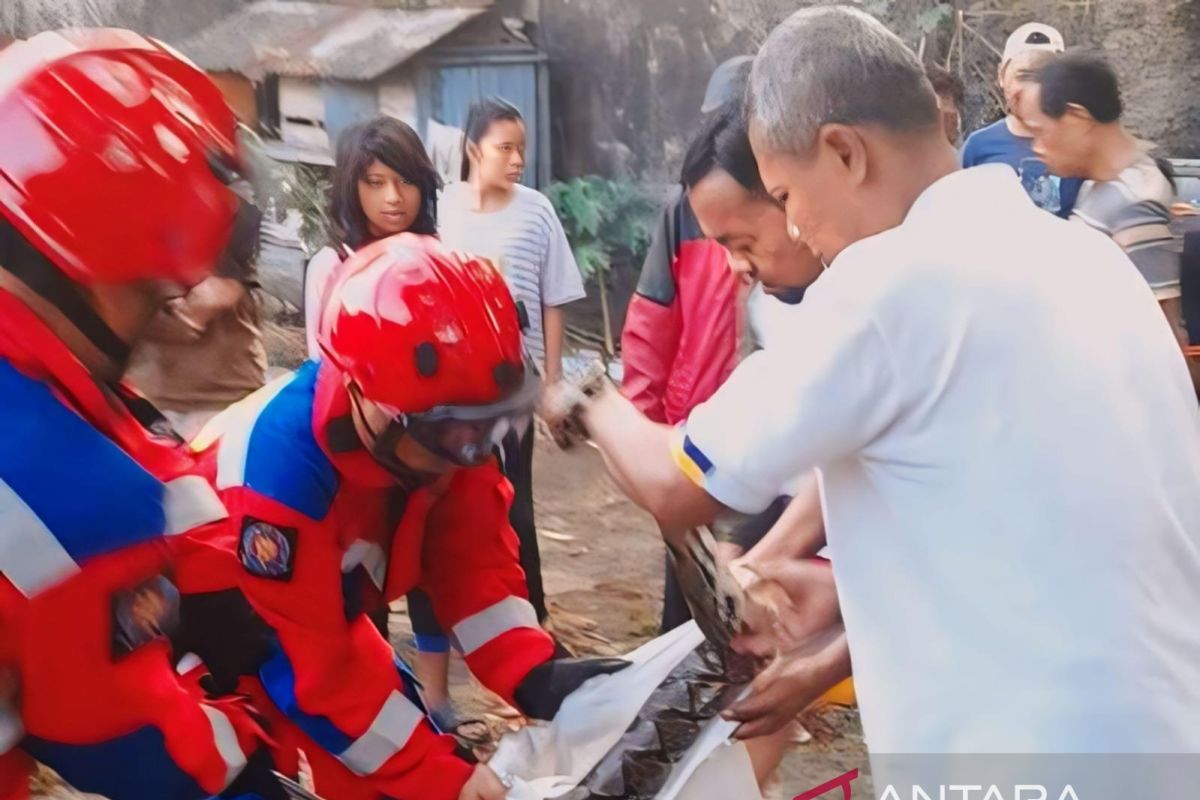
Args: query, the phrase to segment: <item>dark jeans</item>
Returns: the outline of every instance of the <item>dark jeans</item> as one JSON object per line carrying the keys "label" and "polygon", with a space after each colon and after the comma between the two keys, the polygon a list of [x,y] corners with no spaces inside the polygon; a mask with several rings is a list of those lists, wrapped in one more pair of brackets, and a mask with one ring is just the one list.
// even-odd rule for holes
{"label": "dark jeans", "polygon": [[[535,430],[531,422],[522,438],[512,431],[504,440],[501,455],[502,468],[513,487],[514,497],[510,513],[510,523],[518,536],[520,563],[525,574],[529,599],[541,622],[548,617],[541,571],[540,554],[536,532],[532,489]],[[429,598],[417,588],[408,594],[409,612],[418,649],[427,652],[443,652],[448,649],[449,641],[435,619]]]}
{"label": "dark jeans", "polygon": [[[790,497],[779,497],[765,510],[741,523],[734,529],[730,540],[746,551],[755,546],[777,522],[790,501]],[[661,633],[665,633],[686,623],[692,618],[671,562],[668,555],[665,566],[664,601],[662,618]]]}

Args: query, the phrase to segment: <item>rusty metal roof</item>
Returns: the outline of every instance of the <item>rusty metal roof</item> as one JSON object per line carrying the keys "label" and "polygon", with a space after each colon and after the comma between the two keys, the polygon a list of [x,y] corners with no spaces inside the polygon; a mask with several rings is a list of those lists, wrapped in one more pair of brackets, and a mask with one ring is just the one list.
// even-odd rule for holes
{"label": "rusty metal roof", "polygon": [[332,4],[291,0],[259,0],[228,16],[176,46],[207,71],[235,71],[257,80],[268,74],[298,77],[321,77],[345,80],[371,80],[399,65],[489,9],[492,0],[477,0],[468,7],[448,7],[421,9],[355,8]]}

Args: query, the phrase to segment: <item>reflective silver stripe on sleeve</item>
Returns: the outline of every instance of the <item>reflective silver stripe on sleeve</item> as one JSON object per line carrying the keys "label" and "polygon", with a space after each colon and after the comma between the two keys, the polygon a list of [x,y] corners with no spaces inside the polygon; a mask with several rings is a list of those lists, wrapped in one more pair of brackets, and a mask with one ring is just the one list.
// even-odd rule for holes
{"label": "reflective silver stripe on sleeve", "polygon": [[226,774],[223,788],[228,787],[247,764],[247,757],[242,751],[232,724],[223,712],[209,705],[201,705],[202,709],[208,718],[213,732],[214,743],[219,753],[226,765]]}
{"label": "reflective silver stripe on sleeve", "polygon": [[190,672],[195,668],[204,666],[202,660],[197,654],[188,652],[179,661],[176,666],[176,671],[178,675],[185,675]]}
{"label": "reflective silver stripe on sleeve", "polygon": [[30,597],[79,571],[79,567],[63,546],[37,515],[7,483],[0,481],[0,567],[0,571],[25,597]]}
{"label": "reflective silver stripe on sleeve", "polygon": [[523,598],[511,596],[459,622],[453,629],[454,636],[463,655],[470,655],[490,642],[509,631],[520,628],[539,629],[539,625],[536,612],[531,604]]}
{"label": "reflective silver stripe on sleeve", "polygon": [[391,757],[404,748],[424,718],[420,710],[398,691],[393,689],[369,729],[337,757],[357,775],[370,775],[382,767]]}
{"label": "reflective silver stripe on sleeve", "polygon": [[341,571],[345,574],[350,573],[358,566],[362,566],[378,589],[383,590],[387,567],[387,555],[379,544],[360,539],[353,542],[343,555],[341,566]]}
{"label": "reflective silver stripe on sleeve", "polygon": [[[28,598],[72,575],[80,569],[68,552],[32,509],[4,482],[0,480],[0,529],[4,534],[0,539],[0,571]],[[195,475],[182,477],[164,484],[162,502],[165,536],[183,533],[201,525],[227,518],[227,512],[216,493],[204,478]]]}
{"label": "reflective silver stripe on sleeve", "polygon": [[188,475],[173,480],[165,484],[163,499],[163,509],[165,521],[164,535],[175,535],[189,531],[199,526],[227,518],[228,512],[214,489],[204,478],[196,475]]}

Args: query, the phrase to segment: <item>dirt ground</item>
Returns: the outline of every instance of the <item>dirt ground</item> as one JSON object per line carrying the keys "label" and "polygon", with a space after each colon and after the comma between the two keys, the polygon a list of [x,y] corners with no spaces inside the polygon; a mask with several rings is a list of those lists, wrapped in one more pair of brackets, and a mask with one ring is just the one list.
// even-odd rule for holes
{"label": "dirt ground", "polygon": [[[630,651],[657,634],[661,607],[664,549],[652,519],[624,498],[606,474],[598,452],[587,446],[563,453],[546,439],[540,439],[535,460],[535,504],[545,583],[554,631],[577,654],[620,654]],[[787,800],[856,768],[865,767],[865,753],[856,711],[832,708],[813,721],[814,738],[799,744],[786,756],[771,797]],[[296,329],[268,323],[264,337],[275,368],[295,366],[303,357],[303,338]],[[452,671],[456,699],[470,717],[490,708],[483,693],[472,687],[460,663]],[[93,797],[71,792],[51,775],[39,775],[33,797],[37,800],[81,800]],[[391,638],[402,652],[410,646],[410,629],[402,601],[392,609]],[[869,796],[865,778],[854,783],[854,797]],[[493,717],[496,728],[504,725]]]}

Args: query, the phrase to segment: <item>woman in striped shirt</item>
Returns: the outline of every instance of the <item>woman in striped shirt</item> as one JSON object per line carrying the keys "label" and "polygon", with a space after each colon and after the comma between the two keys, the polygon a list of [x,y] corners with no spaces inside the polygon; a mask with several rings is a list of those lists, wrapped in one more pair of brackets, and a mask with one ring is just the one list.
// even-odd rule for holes
{"label": "woman in striped shirt", "polygon": [[[522,115],[515,106],[497,97],[472,105],[464,130],[462,182],[446,186],[439,201],[439,231],[446,246],[492,259],[504,273],[516,300],[523,306],[529,323],[524,334],[527,351],[549,385],[561,378],[564,323],[562,305],[585,297],[582,279],[561,224],[546,196],[519,183],[525,167],[526,132]],[[533,511],[532,468],[534,443],[533,426],[509,435],[502,454],[504,471],[515,489],[510,520],[520,540],[520,562],[526,573],[530,599],[542,621],[547,615]]]}

